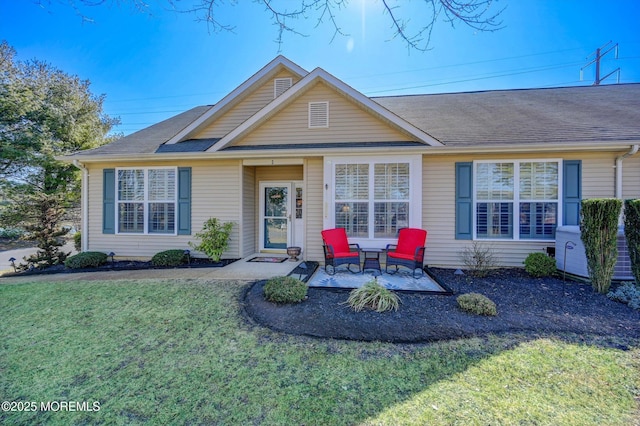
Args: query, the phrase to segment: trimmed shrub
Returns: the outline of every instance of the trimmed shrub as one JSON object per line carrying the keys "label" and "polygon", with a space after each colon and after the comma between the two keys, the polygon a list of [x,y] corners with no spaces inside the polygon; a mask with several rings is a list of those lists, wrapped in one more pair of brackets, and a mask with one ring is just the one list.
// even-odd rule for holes
{"label": "trimmed shrub", "polygon": [[74,249],[75,247],[76,251],[80,252],[82,248],[81,246],[82,236],[81,238],[81,233],[82,232],[78,231],[73,235],[74,245]]}
{"label": "trimmed shrub", "polygon": [[108,258],[107,254],[100,252],[83,252],[67,258],[64,263],[65,267],[72,269],[90,268],[94,268],[105,264]]}
{"label": "trimmed shrub", "polygon": [[633,309],[640,310],[640,287],[631,282],[626,282],[621,285],[614,291],[610,291],[607,295],[608,298],[615,301],[627,304]]}
{"label": "trimmed shrub", "polygon": [[489,316],[493,316],[497,315],[497,309],[495,303],[485,296],[478,293],[467,293],[457,297],[457,303],[461,309],[467,312],[479,315]]}
{"label": "trimmed shrub", "polygon": [[640,199],[635,199],[633,200],[625,200],[624,206],[624,214],[625,234],[626,242],[631,263],[631,269],[637,285],[640,285]]}
{"label": "trimmed shrub", "polygon": [[474,241],[471,247],[466,247],[460,256],[465,266],[465,268],[472,276],[480,278],[488,276],[492,270],[496,269],[498,265],[495,253],[493,247],[489,245],[484,245],[476,241]]}
{"label": "trimmed shrub", "polygon": [[263,289],[266,300],[276,303],[298,303],[304,300],[307,295],[307,284],[300,280],[289,276],[279,276],[268,280]]}
{"label": "trimmed shrub", "polygon": [[201,243],[197,245],[189,241],[189,246],[196,250],[204,253],[215,262],[220,261],[221,256],[227,248],[233,224],[232,222],[221,223],[217,218],[209,218],[204,224],[201,232],[195,234],[195,237],[200,239]]}
{"label": "trimmed shrub", "polygon": [[589,276],[594,290],[600,293],[606,294],[611,284],[618,253],[617,244],[618,220],[622,205],[622,201],[618,199],[608,198],[604,199],[595,199],[581,200],[581,219],[580,228],[582,241],[584,245]]}
{"label": "trimmed shrub", "polygon": [[536,252],[528,255],[524,262],[526,272],[533,277],[545,277],[553,275],[557,271],[555,259],[542,252]]}
{"label": "trimmed shrub", "polygon": [[183,249],[172,249],[157,253],[152,257],[151,262],[153,266],[164,266],[173,267],[181,265],[187,263],[188,259]]}
{"label": "trimmed shrub", "polygon": [[399,297],[393,292],[378,283],[375,278],[366,283],[361,287],[351,291],[347,303],[357,312],[361,312],[365,307],[379,312],[384,312],[392,309],[397,311],[400,303]]}

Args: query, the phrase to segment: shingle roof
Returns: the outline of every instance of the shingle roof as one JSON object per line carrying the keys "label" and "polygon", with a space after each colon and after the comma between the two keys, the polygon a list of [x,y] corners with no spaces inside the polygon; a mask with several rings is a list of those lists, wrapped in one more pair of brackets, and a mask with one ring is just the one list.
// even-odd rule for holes
{"label": "shingle roof", "polygon": [[183,153],[190,152],[204,152],[216,143],[220,141],[220,138],[207,138],[205,139],[192,139],[173,144],[164,144],[159,146],[155,152],[158,153],[170,153],[179,152]]}
{"label": "shingle roof", "polygon": [[459,146],[510,143],[568,143],[640,140],[640,84],[622,84],[618,85],[587,86],[560,88],[511,90],[446,94],[380,97],[373,100],[430,134],[448,146]]}
{"label": "shingle roof", "polygon": [[199,106],[151,126],[117,140],[109,144],[91,150],[81,151],[74,154],[79,156],[84,155],[90,155],[137,154],[155,153],[159,146],[167,141],[211,108],[211,106]]}
{"label": "shingle roof", "polygon": [[[395,96],[371,98],[376,102],[420,129],[436,138],[446,146],[455,147],[475,146],[481,149],[483,145],[542,143],[580,143],[618,141],[640,141],[640,83],[629,84],[539,89],[530,89],[442,94]],[[124,155],[205,151],[220,139],[193,140],[183,141],[171,146],[164,144],[209,110],[212,106],[199,106],[106,145],[92,150],[78,152],[73,156]],[[277,146],[258,147],[262,149],[303,148],[303,146]],[[364,140],[362,147],[368,146]],[[229,148],[225,150],[243,150]]]}

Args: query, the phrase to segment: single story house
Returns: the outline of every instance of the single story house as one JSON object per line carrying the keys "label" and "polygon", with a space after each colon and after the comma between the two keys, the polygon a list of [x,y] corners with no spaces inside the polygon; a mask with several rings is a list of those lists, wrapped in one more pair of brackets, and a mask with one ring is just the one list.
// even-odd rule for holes
{"label": "single story house", "polygon": [[416,227],[428,230],[426,263],[433,266],[460,267],[462,251],[476,241],[491,244],[502,266],[520,266],[528,254],[554,245],[557,226],[578,224],[580,200],[597,197],[640,198],[640,84],[628,84],[369,98],[319,67],[309,72],[280,55],[214,105],[199,106],[96,149],[78,152],[64,158],[83,170],[82,219],[83,250],[114,252],[120,257],[149,257],[164,249],[185,248],[209,217],[234,222],[230,245],[223,258],[242,258],[258,252],[281,253],[289,246],[302,246],[304,259],[323,262],[321,229],[345,227],[351,240],[365,247],[382,247],[395,241],[399,227]]}

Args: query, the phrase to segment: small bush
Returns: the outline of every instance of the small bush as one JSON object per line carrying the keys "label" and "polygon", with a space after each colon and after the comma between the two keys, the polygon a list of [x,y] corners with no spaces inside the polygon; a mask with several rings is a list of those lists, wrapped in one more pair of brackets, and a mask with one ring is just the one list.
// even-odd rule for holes
{"label": "small bush", "polygon": [[496,256],[492,247],[483,245],[477,241],[472,243],[472,247],[466,247],[461,254],[461,257],[466,269],[472,276],[480,278],[488,276],[492,270],[496,269],[498,267]]}
{"label": "small bush", "polygon": [[80,252],[82,248],[81,246],[82,236],[81,238],[81,233],[82,232],[78,231],[73,235],[74,245],[74,249],[75,247],[76,251]]}
{"label": "small bush", "polygon": [[524,262],[526,272],[533,277],[545,277],[553,275],[557,271],[555,259],[542,252],[536,252],[528,255]]}
{"label": "small bush", "polygon": [[201,240],[200,244],[189,242],[189,246],[196,250],[204,253],[215,262],[219,262],[222,255],[228,246],[229,240],[233,226],[232,222],[221,223],[217,218],[209,218],[204,224],[201,232],[195,234],[195,237]]}
{"label": "small bush", "polygon": [[188,260],[184,250],[180,249],[172,249],[157,253],[152,257],[151,262],[153,266],[164,266],[173,267],[181,265],[187,263]]}
{"label": "small bush", "polygon": [[90,268],[94,268],[102,265],[107,262],[107,254],[100,252],[83,252],[67,258],[64,263],[65,267],[72,269]]}
{"label": "small bush", "polygon": [[25,232],[21,229],[17,228],[0,228],[0,238],[2,239],[15,240],[23,236]]}
{"label": "small bush", "polygon": [[461,309],[467,312],[479,315],[492,316],[497,315],[497,309],[495,303],[485,296],[477,293],[469,293],[458,296],[457,301],[458,304]]}
{"label": "small bush", "polygon": [[347,302],[356,312],[361,312],[365,307],[379,312],[384,312],[392,309],[396,311],[398,310],[400,300],[398,296],[394,293],[378,283],[377,280],[374,279],[364,284],[362,287],[352,290],[348,299]]}
{"label": "small bush", "polygon": [[621,285],[614,291],[610,291],[607,295],[608,298],[615,301],[627,304],[633,309],[640,310],[640,286],[635,285],[633,282],[626,282]]}
{"label": "small bush", "polygon": [[304,300],[307,294],[307,284],[300,280],[289,276],[280,276],[268,280],[263,289],[266,300],[276,303],[298,303]]}

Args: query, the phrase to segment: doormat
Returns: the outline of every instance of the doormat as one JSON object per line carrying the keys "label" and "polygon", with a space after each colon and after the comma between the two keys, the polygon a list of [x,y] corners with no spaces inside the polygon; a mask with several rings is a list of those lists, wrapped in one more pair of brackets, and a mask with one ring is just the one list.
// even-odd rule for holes
{"label": "doormat", "polygon": [[281,263],[287,260],[289,258],[283,257],[270,257],[258,256],[260,257],[255,257],[249,260],[248,262],[273,263]]}

